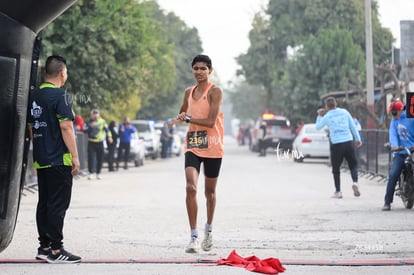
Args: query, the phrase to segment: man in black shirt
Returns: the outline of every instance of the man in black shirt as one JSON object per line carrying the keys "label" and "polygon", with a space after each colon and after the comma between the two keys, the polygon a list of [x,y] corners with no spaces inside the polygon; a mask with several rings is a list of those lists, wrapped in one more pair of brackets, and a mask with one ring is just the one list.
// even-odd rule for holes
{"label": "man in black shirt", "polygon": [[34,166],[37,170],[38,178],[38,191],[39,197],[36,214],[36,220],[40,245],[36,259],[45,260],[50,263],[74,263],[79,262],[81,258],[66,251],[63,247],[63,227],[65,215],[70,203],[71,197],[73,176],[79,172],[80,167],[73,125],[74,116],[70,102],[65,90],[61,88],[67,80],[67,71],[65,59],[59,56],[49,56],[46,62],[45,69],[45,82],[40,85],[39,89],[35,90],[31,96],[29,103],[28,118],[29,130],[33,145],[33,152]]}

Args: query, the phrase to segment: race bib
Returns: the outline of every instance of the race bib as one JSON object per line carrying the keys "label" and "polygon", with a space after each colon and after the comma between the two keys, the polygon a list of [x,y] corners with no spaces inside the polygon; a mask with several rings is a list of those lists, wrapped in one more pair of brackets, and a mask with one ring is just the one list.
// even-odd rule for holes
{"label": "race bib", "polygon": [[195,131],[191,132],[188,132],[187,139],[187,147],[188,149],[197,148],[199,149],[208,148],[207,133],[207,131]]}

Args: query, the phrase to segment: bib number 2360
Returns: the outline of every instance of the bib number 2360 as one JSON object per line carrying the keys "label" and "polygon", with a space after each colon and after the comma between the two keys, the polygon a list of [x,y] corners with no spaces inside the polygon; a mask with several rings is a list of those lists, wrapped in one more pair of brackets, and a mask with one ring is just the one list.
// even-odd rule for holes
{"label": "bib number 2360", "polygon": [[196,148],[200,149],[204,148],[208,148],[207,133],[207,131],[192,131],[194,132],[189,132],[187,138],[187,148]]}

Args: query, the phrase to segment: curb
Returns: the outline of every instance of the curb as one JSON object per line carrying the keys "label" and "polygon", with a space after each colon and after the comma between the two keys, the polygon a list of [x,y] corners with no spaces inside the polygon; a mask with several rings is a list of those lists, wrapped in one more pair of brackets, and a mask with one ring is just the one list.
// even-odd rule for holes
{"label": "curb", "polygon": [[[414,259],[389,260],[381,259],[373,259],[369,260],[281,260],[282,265],[293,265],[316,266],[395,266],[414,265]],[[143,258],[137,259],[118,258],[110,259],[111,258],[103,259],[94,259],[82,259],[80,263],[89,264],[195,264],[216,265],[218,259],[198,258],[200,259],[186,259],[174,258],[170,259],[166,258],[155,258],[147,259]],[[30,264],[37,263],[41,264],[47,262],[45,261],[33,259],[0,259],[0,264]]]}

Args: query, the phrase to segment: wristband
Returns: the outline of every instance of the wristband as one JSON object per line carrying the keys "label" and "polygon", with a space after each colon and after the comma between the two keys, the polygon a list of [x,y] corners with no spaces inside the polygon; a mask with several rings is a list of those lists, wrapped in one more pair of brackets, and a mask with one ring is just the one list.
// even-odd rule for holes
{"label": "wristband", "polygon": [[190,123],[191,116],[190,115],[186,115],[185,119],[186,123]]}

